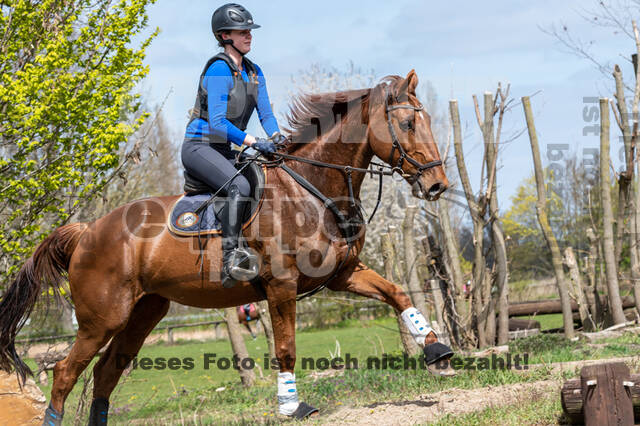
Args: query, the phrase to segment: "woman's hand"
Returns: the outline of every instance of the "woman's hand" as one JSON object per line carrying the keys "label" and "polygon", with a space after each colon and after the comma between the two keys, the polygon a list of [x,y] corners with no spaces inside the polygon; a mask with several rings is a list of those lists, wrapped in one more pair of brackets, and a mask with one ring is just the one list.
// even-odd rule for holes
{"label": "woman's hand", "polygon": [[276,152],[276,147],[273,141],[261,138],[257,138],[255,143],[250,146],[263,154],[271,154]]}
{"label": "woman's hand", "polygon": [[283,145],[286,143],[287,140],[288,139],[279,132],[275,132],[271,137],[270,139],[274,142],[276,146]]}

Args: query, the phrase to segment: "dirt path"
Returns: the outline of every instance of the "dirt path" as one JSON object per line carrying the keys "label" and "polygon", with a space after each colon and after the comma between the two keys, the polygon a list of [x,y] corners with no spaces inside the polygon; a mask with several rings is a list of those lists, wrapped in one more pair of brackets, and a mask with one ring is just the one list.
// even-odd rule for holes
{"label": "dirt path", "polygon": [[345,407],[317,421],[310,420],[306,424],[320,424],[325,425],[350,424],[384,426],[401,425],[432,422],[448,414],[459,415],[482,410],[491,407],[498,407],[533,400],[550,393],[555,393],[559,396],[562,381],[547,380],[531,383],[520,383],[508,385],[469,389],[451,389],[435,393],[421,395],[410,400],[385,403],[376,403],[361,407]]}
{"label": "dirt path", "polygon": [[[497,407],[527,402],[549,393],[559,396],[559,391],[562,385],[563,380],[547,380],[531,383],[525,383],[469,389],[450,389],[436,393],[420,395],[408,400],[385,403],[379,402],[360,407],[353,407],[345,406],[332,413],[317,420],[310,420],[307,424],[331,425],[336,424],[356,424],[381,426],[402,425],[433,422],[448,414],[459,415],[482,410],[491,407]],[[593,360],[586,360],[555,363],[547,365],[538,364],[529,366],[529,370],[537,368],[548,368],[555,373],[566,371],[575,371],[587,365],[616,362],[625,362],[634,370],[638,369],[640,362],[640,357],[635,356]]]}

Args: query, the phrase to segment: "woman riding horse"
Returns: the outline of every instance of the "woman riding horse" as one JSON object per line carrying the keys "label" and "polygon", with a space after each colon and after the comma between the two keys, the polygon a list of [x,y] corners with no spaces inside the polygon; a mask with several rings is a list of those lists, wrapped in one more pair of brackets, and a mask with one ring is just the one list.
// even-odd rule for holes
{"label": "woman riding horse", "polygon": [[[238,281],[231,274],[233,268],[251,263],[246,251],[237,251],[243,214],[251,194],[248,180],[241,173],[228,182],[237,172],[233,164],[235,156],[230,143],[249,146],[265,154],[276,152],[276,144],[283,143],[285,139],[280,133],[277,122],[272,111],[262,70],[245,56],[250,51],[252,38],[251,30],[258,28],[248,10],[240,5],[230,3],[222,6],[215,11],[212,17],[212,32],[224,51],[208,60],[200,77],[196,100],[187,128],[182,148],[182,161],[187,173],[205,183],[214,191],[221,189],[221,193],[227,197],[227,205],[221,212],[223,251],[222,283],[225,288],[233,287]],[[257,138],[245,132],[246,126],[255,108],[257,109],[262,126],[266,133],[271,136],[271,140]]]}
{"label": "woman riding horse", "polygon": [[[167,225],[169,212],[182,195],[152,197],[130,202],[89,223],[73,223],[57,228],[34,250],[0,299],[0,370],[16,370],[22,382],[30,371],[17,352],[16,337],[32,311],[40,295],[58,291],[67,277],[78,324],[76,339],[67,357],[55,365],[50,404],[46,411],[44,426],[61,426],[65,401],[78,379],[101,348],[107,347],[93,367],[93,392],[88,424],[106,426],[111,396],[126,367],[139,352],[145,340],[169,310],[170,301],[201,308],[225,308],[266,300],[272,324],[276,356],[280,365],[277,381],[278,413],[300,419],[318,411],[298,398],[295,375],[296,355],[296,298],[325,287],[333,291],[344,291],[385,302],[399,312],[409,332],[424,351],[426,363],[442,375],[438,362],[452,356],[451,349],[440,343],[423,314],[417,310],[404,290],[367,267],[358,258],[364,245],[366,226],[361,217],[348,215],[360,204],[360,189],[367,173],[375,155],[386,162],[388,173],[400,171],[418,198],[435,201],[449,185],[427,115],[416,96],[417,76],[413,69],[406,77],[390,76],[372,88],[301,97],[294,103],[290,118],[291,133],[284,152],[273,154],[282,160],[265,162],[269,196],[263,196],[258,214],[242,231],[249,247],[260,255],[259,282],[240,281],[234,288],[223,288],[221,282],[207,278],[221,263],[221,244],[216,237],[200,251],[197,237],[175,235]],[[197,122],[204,126],[203,112],[199,112]],[[347,232],[355,226],[359,232]]]}

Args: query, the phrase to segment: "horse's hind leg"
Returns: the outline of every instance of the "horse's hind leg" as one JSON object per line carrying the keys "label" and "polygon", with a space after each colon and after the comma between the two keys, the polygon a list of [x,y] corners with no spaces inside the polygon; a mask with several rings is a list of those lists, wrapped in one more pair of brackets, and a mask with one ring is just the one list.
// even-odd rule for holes
{"label": "horse's hind leg", "polygon": [[51,407],[59,413],[63,412],[64,403],[80,375],[91,361],[95,355],[109,340],[115,334],[125,325],[129,314],[123,306],[123,310],[119,312],[113,312],[108,321],[97,321],[94,313],[83,315],[80,311],[80,305],[76,303],[79,326],[76,339],[67,357],[56,364],[53,371],[53,384],[51,392]]}
{"label": "horse's hind leg", "polygon": [[150,294],[142,297],[136,304],[125,328],[114,337],[106,350],[94,367],[94,390],[89,425],[106,425],[109,398],[124,370],[132,359],[137,355],[146,338],[156,325],[167,313],[170,303],[168,299],[154,294]]}

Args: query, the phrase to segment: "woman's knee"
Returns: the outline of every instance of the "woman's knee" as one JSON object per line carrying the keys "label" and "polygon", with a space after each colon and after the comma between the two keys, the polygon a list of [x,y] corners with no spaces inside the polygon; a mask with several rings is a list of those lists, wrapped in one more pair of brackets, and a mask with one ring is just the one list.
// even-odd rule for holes
{"label": "woman's knee", "polygon": [[250,197],[251,195],[251,189],[250,185],[248,181],[244,176],[240,175],[233,179],[233,180],[231,184],[229,185],[235,185],[238,189],[242,197]]}

